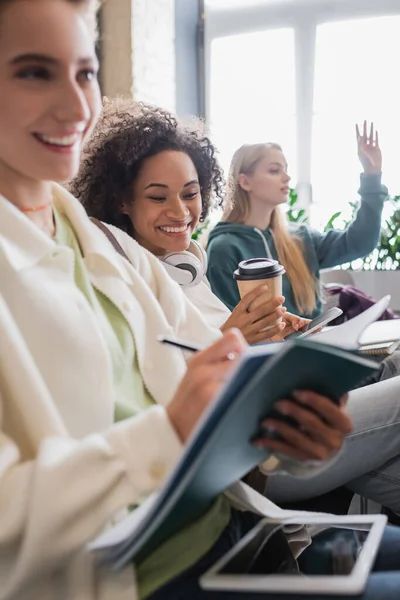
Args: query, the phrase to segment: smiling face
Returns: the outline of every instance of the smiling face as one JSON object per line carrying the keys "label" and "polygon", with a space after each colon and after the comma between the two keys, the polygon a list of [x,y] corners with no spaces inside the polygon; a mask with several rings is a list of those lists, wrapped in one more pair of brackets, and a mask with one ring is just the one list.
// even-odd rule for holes
{"label": "smiling face", "polygon": [[91,128],[101,108],[100,95],[96,75],[98,67],[94,49],[94,41],[81,7],[63,0],[15,0],[1,8],[0,15],[0,182],[6,185],[12,181],[14,186],[23,181],[64,181],[75,175],[79,166],[81,147],[84,138]]}
{"label": "smiling face", "polygon": [[182,252],[189,247],[191,236],[199,220],[202,209],[202,203],[197,171],[190,157],[185,152],[171,151],[164,151],[145,160],[132,187],[132,202],[123,206],[123,212],[129,216],[134,228],[134,237],[143,246],[157,256],[161,256],[169,252]]}
{"label": "smiling face", "polygon": [[286,202],[289,194],[289,185],[290,177],[287,172],[287,163],[283,153],[279,149],[271,148],[266,151],[265,156],[256,165],[252,173],[239,175],[239,185],[249,194],[250,198],[263,203],[271,207],[274,207]]}

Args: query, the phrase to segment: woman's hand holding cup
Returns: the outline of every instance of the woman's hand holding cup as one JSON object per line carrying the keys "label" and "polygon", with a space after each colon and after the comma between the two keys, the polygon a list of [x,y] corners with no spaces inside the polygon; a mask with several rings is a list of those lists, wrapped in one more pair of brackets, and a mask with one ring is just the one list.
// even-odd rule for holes
{"label": "woman's hand holding cup", "polygon": [[275,298],[270,299],[270,292],[266,283],[258,286],[244,296],[235,308],[231,315],[221,328],[222,333],[230,328],[234,327],[240,330],[249,344],[255,344],[269,341],[276,336],[281,336],[285,328],[285,323],[281,318],[287,310],[281,305],[284,301],[284,297],[280,295]]}

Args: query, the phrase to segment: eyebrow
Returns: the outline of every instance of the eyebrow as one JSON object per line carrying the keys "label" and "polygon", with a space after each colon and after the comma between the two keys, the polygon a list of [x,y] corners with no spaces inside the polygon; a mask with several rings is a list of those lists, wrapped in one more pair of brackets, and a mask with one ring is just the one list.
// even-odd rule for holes
{"label": "eyebrow", "polygon": [[[30,53],[17,56],[11,62],[12,65],[19,65],[28,62],[37,62],[48,65],[56,66],[60,64],[60,61],[54,58],[49,56],[36,53]],[[77,63],[82,66],[95,63],[98,60],[94,57],[85,57],[78,60]]]}
{"label": "eyebrow", "polygon": [[[145,191],[146,190],[151,187],[157,187],[165,189],[168,189],[168,186],[166,184],[158,183],[150,183],[145,187]],[[199,184],[198,180],[192,180],[184,184],[184,188],[189,186],[193,184],[195,184],[199,185]]]}
{"label": "eyebrow", "polygon": [[167,189],[168,187],[167,185],[159,183],[149,183],[145,188],[145,190],[149,189],[151,187],[157,187]]}
{"label": "eyebrow", "polygon": [[286,169],[288,166],[286,163],[284,166],[284,164],[277,162],[272,162],[268,164],[271,165],[269,166],[273,165],[281,167]]}

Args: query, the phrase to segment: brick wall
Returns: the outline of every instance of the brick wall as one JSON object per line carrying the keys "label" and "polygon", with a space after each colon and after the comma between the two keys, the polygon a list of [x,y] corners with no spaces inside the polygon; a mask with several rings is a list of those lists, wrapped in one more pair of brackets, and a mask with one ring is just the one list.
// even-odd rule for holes
{"label": "brick wall", "polygon": [[104,94],[112,97],[119,94],[160,105],[174,111],[176,106],[175,95],[175,0],[105,0],[102,16],[102,81]]}
{"label": "brick wall", "polygon": [[160,105],[171,110],[175,110],[175,29],[174,0],[133,0],[133,92],[134,98],[139,99]]}
{"label": "brick wall", "polygon": [[107,0],[102,4],[101,19],[101,77],[102,91],[104,95],[111,97],[121,94],[126,97],[131,97],[133,85],[132,32],[132,0]]}

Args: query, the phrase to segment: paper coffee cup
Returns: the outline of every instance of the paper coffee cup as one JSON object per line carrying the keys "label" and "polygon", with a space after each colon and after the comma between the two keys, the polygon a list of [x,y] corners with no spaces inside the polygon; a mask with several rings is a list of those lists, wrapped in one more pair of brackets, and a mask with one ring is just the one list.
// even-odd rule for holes
{"label": "paper coffee cup", "polygon": [[241,299],[247,294],[257,287],[263,284],[267,284],[268,291],[263,294],[262,298],[256,299],[251,306],[252,311],[258,306],[278,296],[282,296],[282,276],[285,272],[284,267],[276,260],[265,258],[254,258],[239,262],[238,269],[234,272],[233,276],[237,283]]}

